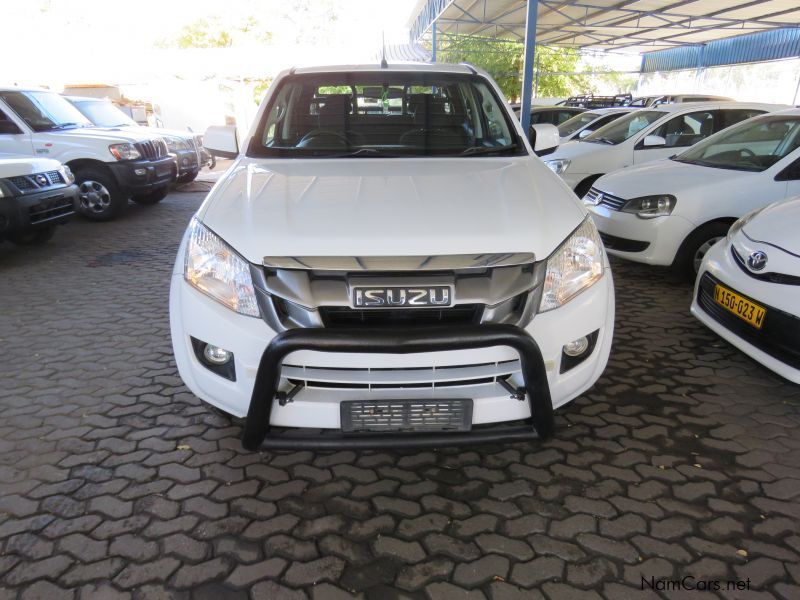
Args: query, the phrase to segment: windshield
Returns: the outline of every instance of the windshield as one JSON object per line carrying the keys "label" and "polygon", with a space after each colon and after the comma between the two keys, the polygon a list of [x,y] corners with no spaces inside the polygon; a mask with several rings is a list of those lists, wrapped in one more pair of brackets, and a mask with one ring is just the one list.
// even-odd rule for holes
{"label": "windshield", "polygon": [[800,116],[775,116],[751,119],[708,138],[675,157],[677,161],[696,165],[735,170],[760,172],[767,169],[792,152],[800,147]]}
{"label": "windshield", "polygon": [[82,114],[86,116],[91,122],[97,126],[104,127],[129,126],[135,126],[139,125],[117,107],[110,102],[104,101],[88,101],[73,101],[74,104]]}
{"label": "windshield", "polygon": [[26,91],[1,91],[0,96],[19,117],[34,131],[39,132],[90,126],[91,124],[76,108],[60,95],[52,92]]}
{"label": "windshield", "polygon": [[625,141],[667,114],[662,111],[647,111],[639,110],[628,114],[605,126],[592,133],[581,140],[585,142],[602,143],[616,145]]}
{"label": "windshield", "polygon": [[279,85],[265,111],[248,152],[252,156],[307,157],[346,157],[465,156],[511,154],[524,154],[525,150],[504,107],[486,80],[481,76],[416,72],[353,72],[290,76]]}
{"label": "windshield", "polygon": [[583,112],[569,119],[558,126],[558,129],[560,137],[566,137],[582,129],[595,120],[601,117],[601,114],[593,112]]}

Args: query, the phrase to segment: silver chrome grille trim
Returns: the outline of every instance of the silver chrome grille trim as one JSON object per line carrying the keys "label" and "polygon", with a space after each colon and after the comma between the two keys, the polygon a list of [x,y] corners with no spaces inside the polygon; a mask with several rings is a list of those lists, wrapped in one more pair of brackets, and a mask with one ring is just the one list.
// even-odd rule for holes
{"label": "silver chrome grille trim", "polygon": [[492,268],[523,265],[535,262],[535,255],[531,253],[497,253],[495,254],[474,254],[423,256],[380,256],[362,257],[344,256],[264,257],[263,265],[269,269],[326,271],[373,271],[377,272],[398,271],[454,271]]}
{"label": "silver chrome grille trim", "polygon": [[[615,196],[609,194],[601,191],[596,188],[592,187],[584,198],[589,203],[598,206],[604,206],[612,210],[619,211],[628,201],[628,200]],[[602,196],[599,201],[597,199]]]}

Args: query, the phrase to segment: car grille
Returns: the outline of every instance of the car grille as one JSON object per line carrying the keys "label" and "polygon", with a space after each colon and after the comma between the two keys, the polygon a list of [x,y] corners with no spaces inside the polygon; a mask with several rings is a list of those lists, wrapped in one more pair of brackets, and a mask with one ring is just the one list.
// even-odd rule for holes
{"label": "car grille", "polygon": [[70,198],[66,198],[62,195],[47,200],[29,208],[28,216],[31,224],[39,224],[55,218],[73,214],[74,210],[73,202]]}
{"label": "car grille", "polygon": [[714,301],[714,287],[720,281],[706,272],[701,279],[698,289],[697,301],[702,310],[727,329],[742,339],[769,355],[794,368],[800,368],[800,318],[757,301],[752,301],[767,309],[762,329],[757,329],[725,309]]}
{"label": "car grille", "polygon": [[[60,171],[51,171],[30,175],[12,177],[7,179],[12,185],[22,192],[34,191],[47,188],[65,183]],[[44,183],[40,183],[37,178],[44,177],[47,181]]]}
{"label": "car grille", "polygon": [[136,146],[143,158],[150,160],[154,160],[166,157],[168,153],[168,149],[165,142],[159,139],[155,139],[144,142],[137,143]]}
{"label": "car grille", "polygon": [[599,232],[602,242],[607,249],[617,250],[623,252],[640,252],[646,250],[650,244],[649,242],[637,241],[610,235],[602,232]]}
{"label": "car grille", "polygon": [[324,326],[332,328],[357,326],[390,327],[417,327],[437,325],[448,325],[475,324],[479,323],[483,310],[483,305],[477,304],[464,304],[446,308],[364,309],[357,309],[335,306],[321,307],[319,310]]}
{"label": "car grille", "polygon": [[777,284],[788,285],[800,285],[800,277],[795,275],[776,273],[754,273],[748,269],[743,258],[739,254],[733,246],[731,246],[731,252],[734,260],[741,270],[749,276],[759,280]]}
{"label": "car grille", "polygon": [[457,431],[470,431],[472,420],[472,400],[381,400],[349,401],[340,403],[341,428],[343,432],[350,433]]}
{"label": "car grille", "polygon": [[616,211],[620,211],[627,202],[627,200],[611,195],[601,191],[596,188],[592,187],[586,195],[585,200],[592,204],[599,206],[604,206]]}

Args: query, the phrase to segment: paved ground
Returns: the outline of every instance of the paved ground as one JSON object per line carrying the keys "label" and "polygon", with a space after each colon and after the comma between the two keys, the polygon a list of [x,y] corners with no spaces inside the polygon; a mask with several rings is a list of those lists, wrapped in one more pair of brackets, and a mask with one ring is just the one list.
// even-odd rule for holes
{"label": "paved ground", "polygon": [[783,382],[710,334],[687,315],[690,287],[665,280],[663,273],[615,263],[618,294],[617,330],[610,367],[594,390],[558,413],[558,437],[544,444],[479,447],[437,451],[252,454],[239,448],[239,429],[207,409],[180,384],[171,355],[167,314],[168,277],[179,237],[202,195],[182,193],[150,208],[134,207],[123,221],[102,225],[77,221],[61,229],[48,247],[26,250],[2,244],[0,255],[0,598],[297,598],[439,598],[655,598],[655,593],[641,590],[642,577],[660,580],[692,575],[695,581],[749,579],[751,591],[710,593],[662,592],[664,598],[800,598],[800,388]]}

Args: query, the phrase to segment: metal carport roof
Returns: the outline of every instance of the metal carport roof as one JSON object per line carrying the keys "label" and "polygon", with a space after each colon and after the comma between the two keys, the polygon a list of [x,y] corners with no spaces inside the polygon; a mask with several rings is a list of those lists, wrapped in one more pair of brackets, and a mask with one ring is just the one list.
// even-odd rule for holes
{"label": "metal carport roof", "polygon": [[[536,44],[626,51],[637,53],[669,47],[693,44],[781,27],[795,27],[800,25],[800,3],[796,0],[538,0]],[[420,0],[412,13],[410,23],[412,40],[418,40],[431,31],[434,21],[438,32],[525,40],[527,0]]]}

